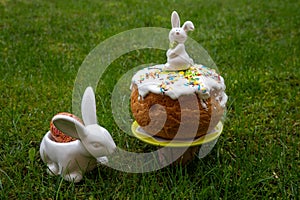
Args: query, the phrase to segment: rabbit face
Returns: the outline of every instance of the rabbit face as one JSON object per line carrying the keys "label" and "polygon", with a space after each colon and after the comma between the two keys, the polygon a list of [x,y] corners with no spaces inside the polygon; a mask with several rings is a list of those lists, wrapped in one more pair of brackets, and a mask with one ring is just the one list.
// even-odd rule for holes
{"label": "rabbit face", "polygon": [[184,26],[180,27],[180,19],[178,13],[175,11],[174,10],[171,16],[171,22],[172,28],[169,34],[169,38],[170,42],[174,42],[175,41],[179,43],[183,43],[186,41],[187,37],[187,32],[190,31],[194,30],[194,26],[192,22],[191,21],[187,21],[182,25]]}
{"label": "rabbit face", "polygon": [[86,136],[82,140],[83,143],[85,147],[93,157],[98,158],[107,155],[111,154],[115,151],[116,147],[116,146],[111,136],[108,131],[104,128],[96,124],[94,125],[90,125],[86,127],[86,132],[87,132]]}
{"label": "rabbit face", "polygon": [[169,38],[170,42],[174,42],[175,41],[179,43],[184,43],[186,41],[187,37],[187,35],[185,31],[181,28],[174,28],[170,31],[169,36]]}

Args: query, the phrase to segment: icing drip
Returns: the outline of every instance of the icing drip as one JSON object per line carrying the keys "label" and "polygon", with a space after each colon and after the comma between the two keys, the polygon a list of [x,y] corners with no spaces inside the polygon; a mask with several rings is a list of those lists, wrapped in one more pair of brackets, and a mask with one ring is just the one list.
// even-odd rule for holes
{"label": "icing drip", "polygon": [[201,99],[203,100],[200,101],[202,106],[205,110],[209,109],[207,107],[207,102],[206,104],[205,100]]}
{"label": "icing drip", "polygon": [[224,91],[226,87],[224,83],[224,79],[217,73],[216,73],[214,69],[210,69],[202,65],[195,65],[184,71],[179,71],[175,72],[171,71],[163,71],[164,65],[156,65],[146,68],[142,69],[135,74],[132,79],[132,84],[135,84],[137,86],[140,97],[143,98],[150,92],[157,94],[161,94],[166,95],[173,99],[177,99],[181,96],[196,93],[200,99],[202,99],[201,103],[204,108],[208,108],[207,107],[205,100],[209,98],[211,94],[215,95],[216,99],[224,108],[228,98]]}

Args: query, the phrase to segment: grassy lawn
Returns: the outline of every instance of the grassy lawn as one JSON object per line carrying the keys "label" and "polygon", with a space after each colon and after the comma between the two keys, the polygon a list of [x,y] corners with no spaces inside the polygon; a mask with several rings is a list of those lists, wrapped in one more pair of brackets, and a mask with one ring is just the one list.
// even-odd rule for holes
{"label": "grassy lawn", "polygon": [[[297,199],[300,195],[300,46],[300,2],[296,0],[278,0],[262,1],[234,0],[172,1],[148,1],[143,4],[136,0],[116,1],[102,1],[92,0],[84,1],[0,0],[0,199],[278,199]],[[196,159],[186,167],[167,167],[161,170],[142,174],[125,173],[106,167],[99,167],[87,174],[81,182],[77,184],[66,182],[59,177],[49,176],[46,172],[46,167],[39,157],[39,145],[48,128],[52,116],[61,111],[72,112],[72,92],[78,69],[90,51],[103,41],[123,31],[141,27],[159,27],[170,28],[170,15],[173,10],[177,10],[183,22],[187,20],[193,21],[196,29],[188,35],[201,44],[214,60],[224,78],[227,87],[226,92],[229,96],[227,117],[222,135],[211,153],[203,159]],[[165,52],[160,50],[141,50],[128,53],[113,62],[105,73],[96,91],[99,123],[109,130],[118,146],[129,151],[142,152],[150,147],[122,132],[114,122],[111,109],[111,93],[120,76],[132,68],[144,63],[165,62]]]}

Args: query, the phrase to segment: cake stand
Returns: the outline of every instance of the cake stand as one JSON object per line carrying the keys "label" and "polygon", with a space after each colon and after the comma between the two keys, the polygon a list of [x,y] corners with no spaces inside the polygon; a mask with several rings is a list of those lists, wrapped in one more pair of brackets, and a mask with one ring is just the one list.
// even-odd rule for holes
{"label": "cake stand", "polygon": [[158,137],[153,136],[144,131],[138,124],[135,120],[132,124],[131,129],[134,136],[138,139],[148,144],[153,145],[159,147],[164,147],[159,149],[159,160],[161,165],[166,165],[164,164],[172,163],[172,165],[180,164],[184,165],[186,164],[197,156],[199,158],[204,158],[213,148],[222,132],[223,128],[223,123],[221,120],[214,129],[205,135],[195,139],[196,140],[187,140],[177,139],[169,140]]}

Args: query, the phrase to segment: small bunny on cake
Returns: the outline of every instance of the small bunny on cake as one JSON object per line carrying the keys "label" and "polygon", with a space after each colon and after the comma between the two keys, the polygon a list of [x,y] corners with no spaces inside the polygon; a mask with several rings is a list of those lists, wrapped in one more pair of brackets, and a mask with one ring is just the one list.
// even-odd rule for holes
{"label": "small bunny on cake", "polygon": [[175,71],[188,69],[190,66],[194,64],[193,59],[191,59],[185,50],[185,47],[184,42],[186,41],[187,37],[187,33],[188,31],[192,31],[194,30],[194,26],[192,22],[191,21],[187,21],[182,25],[184,26],[180,27],[180,19],[178,13],[174,10],[171,16],[171,20],[172,28],[169,34],[170,46],[167,52],[167,62],[165,65],[164,70],[169,71]]}
{"label": "small bunny on cake", "polygon": [[79,182],[85,172],[91,170],[96,167],[97,162],[103,163],[108,162],[107,155],[111,154],[117,149],[114,141],[108,131],[104,128],[97,124],[96,109],[95,97],[92,87],[87,87],[84,93],[81,104],[81,111],[84,124],[77,120],[73,117],[62,114],[55,115],[52,120],[53,123],[58,130],[78,140],[62,143],[56,142],[49,131],[46,134],[42,140],[40,147],[40,155],[43,161],[47,164],[49,174],[62,175],[66,181],[70,181]]}

